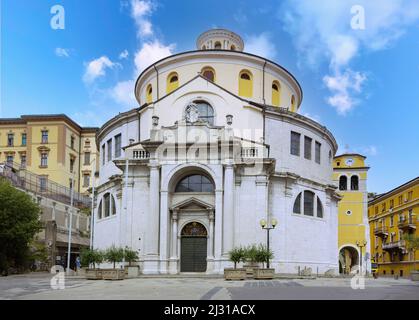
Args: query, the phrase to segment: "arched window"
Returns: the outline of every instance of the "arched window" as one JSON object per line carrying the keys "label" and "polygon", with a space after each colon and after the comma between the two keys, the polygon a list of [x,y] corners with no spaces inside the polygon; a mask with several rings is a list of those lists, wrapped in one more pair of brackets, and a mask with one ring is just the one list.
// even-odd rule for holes
{"label": "arched window", "polygon": [[281,105],[280,104],[280,85],[278,81],[274,81],[272,84],[272,105],[277,106]]}
{"label": "arched window", "polygon": [[332,153],[330,149],[329,151],[328,157],[329,159],[329,163],[333,162],[332,161]]}
{"label": "arched window", "polygon": [[295,112],[295,97],[293,94],[291,97],[291,111],[294,112]]}
{"label": "arched window", "polygon": [[352,176],[351,177],[351,190],[359,190],[359,180],[358,176],[354,175]]}
{"label": "arched window", "polygon": [[234,51],[236,50],[236,47],[233,45],[231,45],[231,50]]}
{"label": "arched window", "polygon": [[315,211],[318,218],[323,218],[323,206],[319,197],[315,195],[315,193],[306,189],[305,191],[299,193],[296,198],[293,207],[293,214],[302,214],[308,216],[314,216]]}
{"label": "arched window", "polygon": [[199,115],[198,118],[203,121],[209,123],[207,124],[213,125],[214,123],[214,111],[212,107],[205,101],[194,101],[194,104],[196,104],[198,111]]}
{"label": "arched window", "polygon": [[213,82],[215,82],[215,72],[213,68],[209,67],[204,67],[201,71],[201,75],[207,79]]}
{"label": "arched window", "polygon": [[301,194],[303,193],[299,193],[294,203],[293,209],[293,213],[301,214]]}
{"label": "arched window", "polygon": [[98,219],[101,219],[102,217],[102,201],[100,201],[98,208],[98,212],[97,210],[98,215]]}
{"label": "arched window", "polygon": [[242,70],[239,75],[239,95],[245,97],[252,97],[253,95],[253,77],[249,70]]}
{"label": "arched window", "polygon": [[190,175],[185,177],[181,180],[180,180],[176,186],[175,191],[176,192],[214,192],[214,186],[210,179],[203,175],[195,174],[194,175]]}
{"label": "arched window", "polygon": [[339,190],[347,190],[347,177],[343,175],[339,179]]}
{"label": "arched window", "polygon": [[206,46],[204,44],[201,49],[204,50],[206,50]]}
{"label": "arched window", "polygon": [[171,72],[167,78],[167,93],[169,93],[178,88],[179,81],[178,76],[179,75],[175,72]]}
{"label": "arched window", "polygon": [[323,207],[320,199],[319,198],[318,196],[317,198],[317,217],[322,218],[323,218]]}
{"label": "arched window", "polygon": [[314,193],[310,191],[304,191],[304,215],[313,216],[314,214]]}
{"label": "arched window", "polygon": [[108,217],[112,215],[116,215],[116,206],[114,196],[109,193],[105,193],[102,199],[99,204],[98,211],[98,217],[99,219]]}
{"label": "arched window", "polygon": [[222,49],[222,46],[220,42],[218,41],[217,41],[214,46],[214,50],[215,49],[219,50]]}
{"label": "arched window", "polygon": [[152,85],[150,84],[149,83],[146,89],[146,101],[147,103],[151,103],[152,101]]}

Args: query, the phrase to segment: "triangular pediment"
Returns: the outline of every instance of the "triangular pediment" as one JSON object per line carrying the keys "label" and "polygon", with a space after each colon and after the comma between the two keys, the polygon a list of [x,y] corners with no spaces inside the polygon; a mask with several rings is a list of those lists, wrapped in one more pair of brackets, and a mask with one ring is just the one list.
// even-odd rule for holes
{"label": "triangular pediment", "polygon": [[194,209],[197,210],[214,210],[214,206],[197,198],[193,197],[189,197],[191,198],[186,199],[175,204],[170,207],[170,210],[174,211],[185,210],[185,209],[190,210]]}

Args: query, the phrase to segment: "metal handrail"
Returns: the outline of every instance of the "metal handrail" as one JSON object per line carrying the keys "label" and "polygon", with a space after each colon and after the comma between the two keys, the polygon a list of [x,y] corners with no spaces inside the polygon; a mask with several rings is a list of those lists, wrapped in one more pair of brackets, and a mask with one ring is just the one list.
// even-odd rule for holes
{"label": "metal handrail", "polygon": [[[15,187],[26,191],[35,193],[60,202],[70,205],[71,195],[71,189],[52,181],[48,180],[44,183],[41,183],[40,176],[31,172],[24,167],[16,163],[8,162],[1,164],[2,168],[0,171],[0,176],[2,176],[9,180]],[[91,204],[91,198],[85,195],[73,191],[74,202],[74,206],[78,208],[89,208]]]}

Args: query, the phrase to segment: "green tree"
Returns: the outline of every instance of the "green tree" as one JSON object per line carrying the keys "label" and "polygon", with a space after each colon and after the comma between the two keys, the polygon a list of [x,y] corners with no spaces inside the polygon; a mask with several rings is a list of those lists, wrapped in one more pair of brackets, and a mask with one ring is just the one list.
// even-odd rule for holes
{"label": "green tree", "polygon": [[82,250],[80,254],[80,258],[81,266],[84,267],[89,268],[90,264],[94,264],[93,265],[94,270],[96,268],[96,264],[99,264],[103,262],[103,260],[104,254],[100,251],[96,249],[92,250],[89,248],[82,249]]}
{"label": "green tree", "polygon": [[414,235],[415,234],[406,234],[404,237],[405,242],[406,240],[408,250],[412,252],[414,264],[413,263],[414,271],[417,271],[416,266],[416,252],[419,248],[419,237]]}
{"label": "green tree", "polygon": [[41,230],[42,225],[39,220],[40,208],[32,199],[29,195],[16,189],[5,179],[0,177],[0,267],[0,271],[7,274],[8,267],[14,267],[20,269],[27,268],[30,258],[29,248],[35,234]]}
{"label": "green tree", "polygon": [[236,269],[237,265],[237,263],[244,262],[245,262],[245,249],[241,247],[237,247],[239,248],[233,248],[229,253],[229,258],[234,264],[234,269]]}
{"label": "green tree", "polygon": [[137,261],[139,259],[137,251],[133,250],[128,247],[126,247],[124,251],[125,262],[126,260],[129,264],[130,267],[131,265],[131,263]]}
{"label": "green tree", "polygon": [[124,257],[124,249],[122,248],[118,248],[113,245],[105,251],[104,257],[106,261],[113,263],[113,268],[115,269],[116,262],[120,262],[123,261]]}

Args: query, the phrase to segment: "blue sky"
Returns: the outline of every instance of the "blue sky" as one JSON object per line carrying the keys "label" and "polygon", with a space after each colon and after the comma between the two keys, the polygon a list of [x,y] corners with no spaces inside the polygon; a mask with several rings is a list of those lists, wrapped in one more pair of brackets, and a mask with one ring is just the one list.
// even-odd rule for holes
{"label": "blue sky", "polygon": [[[214,27],[228,28],[240,34],[245,40],[245,51],[265,56],[279,63],[293,73],[303,87],[304,97],[301,113],[318,121],[330,129],[339,143],[339,152],[357,152],[366,155],[370,167],[368,189],[373,192],[384,192],[419,175],[419,2],[414,0],[270,1],[219,1],[103,0],[2,0],[1,5],[1,98],[0,117],[17,117],[22,114],[65,113],[85,126],[99,126],[119,112],[136,107],[133,97],[133,83],[139,72],[152,62],[169,54],[195,49],[195,40],[200,33]],[[61,5],[65,11],[64,30],[53,30],[49,22],[53,16],[50,12],[53,5]],[[351,11],[354,5],[361,5],[364,13],[365,28],[353,29],[350,22],[363,16],[360,10]]]}

